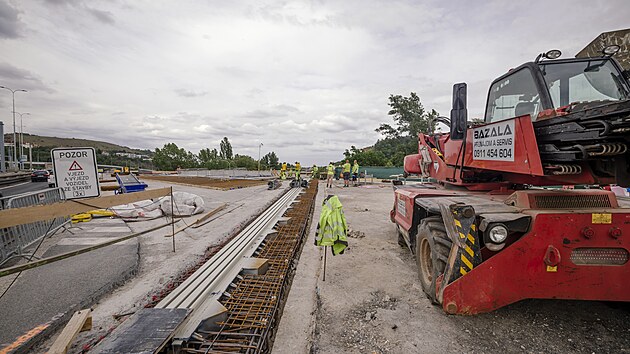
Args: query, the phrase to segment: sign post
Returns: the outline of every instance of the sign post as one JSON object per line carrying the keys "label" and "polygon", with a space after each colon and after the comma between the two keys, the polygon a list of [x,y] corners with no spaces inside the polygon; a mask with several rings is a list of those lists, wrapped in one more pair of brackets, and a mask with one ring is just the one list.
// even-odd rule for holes
{"label": "sign post", "polygon": [[95,150],[92,148],[56,148],[51,151],[54,173],[57,186],[63,188],[66,199],[75,199],[96,197],[100,196],[100,188],[98,180],[97,166]]}

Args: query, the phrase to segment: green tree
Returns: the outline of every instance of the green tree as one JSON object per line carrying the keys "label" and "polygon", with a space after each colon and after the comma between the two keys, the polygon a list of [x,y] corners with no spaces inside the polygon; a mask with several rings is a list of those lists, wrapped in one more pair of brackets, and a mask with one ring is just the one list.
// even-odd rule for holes
{"label": "green tree", "polygon": [[388,104],[390,108],[388,115],[392,116],[395,123],[395,128],[388,124],[382,124],[375,130],[389,138],[395,138],[409,136],[416,138],[419,132],[428,133],[432,132],[435,127],[435,123],[431,120],[438,116],[437,111],[426,112],[421,102],[419,97],[415,92],[411,92],[409,97],[398,95],[390,95]]}
{"label": "green tree", "polygon": [[255,160],[250,156],[246,155],[242,155],[236,154],[233,159],[233,161],[234,165],[238,168],[245,168],[249,170],[253,170],[257,169],[258,164],[256,160]]}
{"label": "green tree", "polygon": [[385,156],[382,152],[373,150],[375,149],[369,149],[371,150],[362,151],[350,157],[349,159],[351,163],[356,159],[360,166],[383,166],[388,165],[389,160]]}
{"label": "green tree", "polygon": [[227,159],[229,160],[233,158],[233,153],[231,144],[228,139],[227,137],[224,137],[220,143],[220,157],[223,159]]}
{"label": "green tree", "polygon": [[162,149],[156,148],[153,158],[153,163],[156,169],[163,170],[174,170],[179,167],[184,168],[192,168],[198,166],[198,161],[196,156],[190,152],[178,147],[175,143],[166,143]]}
{"label": "green tree", "polygon": [[206,149],[201,149],[198,155],[198,159],[200,164],[204,167],[207,167],[219,158],[217,150],[215,149],[210,150],[209,148],[204,148]]}
{"label": "green tree", "polygon": [[265,166],[263,167],[266,169],[268,168],[277,169],[279,165],[279,160],[276,154],[272,151],[272,152],[268,153],[261,158],[261,167]]}

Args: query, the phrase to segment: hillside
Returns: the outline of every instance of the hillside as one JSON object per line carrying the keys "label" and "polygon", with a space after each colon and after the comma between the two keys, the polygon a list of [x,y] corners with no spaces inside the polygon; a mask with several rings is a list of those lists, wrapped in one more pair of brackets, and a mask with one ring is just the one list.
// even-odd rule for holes
{"label": "hillside", "polygon": [[[92,147],[98,150],[109,152],[122,152],[146,155],[152,155],[152,151],[148,150],[133,149],[128,147],[106,142],[85,139],[67,138],[52,137],[26,134],[25,132],[24,137],[24,143],[30,143],[37,147],[45,147],[49,148],[62,147]],[[12,141],[13,133],[5,133],[5,141]]]}

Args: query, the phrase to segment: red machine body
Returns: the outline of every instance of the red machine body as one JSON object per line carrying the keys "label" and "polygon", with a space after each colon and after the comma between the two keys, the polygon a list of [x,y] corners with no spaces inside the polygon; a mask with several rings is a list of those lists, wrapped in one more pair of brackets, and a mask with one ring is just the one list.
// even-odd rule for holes
{"label": "red machine body", "polygon": [[[576,80],[559,77],[560,99],[555,98],[550,81],[557,70],[551,64],[565,65],[563,71],[580,66],[575,75],[590,76],[593,66],[619,68],[611,58],[597,59],[590,58],[528,63],[495,80],[489,94],[485,123],[470,126],[466,119],[466,84],[455,84],[450,122],[451,134],[419,134],[419,152],[404,159],[405,172],[435,179],[435,183],[395,186],[395,201],[390,216],[397,228],[400,243],[416,254],[422,286],[428,297],[451,314],[476,314],[490,311],[523,299],[531,298],[630,301],[630,228],[630,200],[596,187],[629,182],[627,144],[630,140],[630,86],[620,70],[615,82],[620,92],[628,92],[615,100],[565,104],[572,89],[561,87]],[[519,75],[531,71],[538,93],[519,92]],[[587,185],[595,189],[564,189],[544,186]],[[514,109],[514,116],[495,119],[505,107]],[[531,109],[534,103],[535,110],[519,115],[519,104]]]}

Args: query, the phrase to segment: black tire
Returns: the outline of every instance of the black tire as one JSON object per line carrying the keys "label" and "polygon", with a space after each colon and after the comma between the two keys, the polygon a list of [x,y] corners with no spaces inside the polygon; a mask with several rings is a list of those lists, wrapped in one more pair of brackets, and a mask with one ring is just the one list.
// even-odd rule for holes
{"label": "black tire", "polygon": [[416,238],[415,251],[420,282],[424,292],[433,304],[438,304],[436,293],[436,280],[444,272],[452,244],[446,233],[445,226],[440,216],[432,216],[424,219],[419,224]]}

